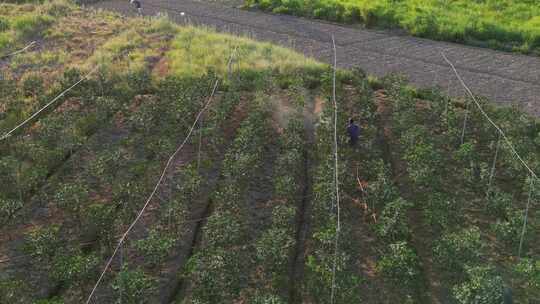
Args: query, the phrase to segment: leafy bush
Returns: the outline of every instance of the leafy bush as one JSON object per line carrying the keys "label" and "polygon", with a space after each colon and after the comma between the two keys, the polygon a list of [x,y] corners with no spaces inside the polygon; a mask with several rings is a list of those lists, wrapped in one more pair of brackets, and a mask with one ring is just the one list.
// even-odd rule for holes
{"label": "leafy bush", "polygon": [[516,265],[515,270],[519,276],[523,285],[524,285],[526,292],[531,299],[540,297],[540,260],[536,259],[523,259]]}
{"label": "leafy bush", "polygon": [[[344,250],[340,250],[337,256],[334,255],[334,245],[336,234],[335,225],[335,221],[328,221],[324,227],[319,227],[318,231],[312,235],[317,245],[311,254],[307,256],[306,264],[306,278],[304,283],[307,290],[316,300],[316,303],[326,303],[332,284],[333,266],[335,261],[336,265],[335,282],[336,291],[335,289],[336,303],[358,303],[360,300],[359,295],[362,279],[355,273],[351,271],[351,256]],[[340,233],[342,239],[346,239],[346,230]]]}
{"label": "leafy bush", "polygon": [[5,19],[7,18],[0,17],[0,32],[3,32],[9,29],[10,27],[8,20]]}
{"label": "leafy bush", "polygon": [[405,241],[396,243],[389,245],[389,252],[385,254],[377,264],[377,270],[398,286],[402,286],[406,289],[415,287],[418,283],[419,269],[419,261],[416,254],[408,245]]}
{"label": "leafy bush", "polygon": [[54,258],[52,270],[49,275],[56,281],[64,283],[66,285],[72,285],[81,284],[88,279],[92,279],[95,274],[96,267],[99,261],[97,256],[93,255],[86,255],[78,253],[74,254],[62,254]]}
{"label": "leafy bush", "polygon": [[52,225],[45,228],[36,228],[29,232],[27,235],[25,247],[25,251],[34,256],[41,261],[47,261],[55,255],[61,247],[62,241],[59,234],[60,230],[60,227],[56,225]]}
{"label": "leafy bush", "polygon": [[442,231],[458,223],[461,216],[463,203],[456,198],[444,193],[436,192],[429,196],[423,212],[428,223],[433,227],[437,228],[437,232]]}
{"label": "leafy bush", "polygon": [[273,227],[267,230],[261,237],[256,245],[256,253],[257,259],[265,268],[265,274],[274,280],[274,283],[279,284],[285,283],[287,277],[283,277],[287,272],[286,270],[289,263],[289,258],[294,248],[295,242],[293,226],[295,213],[295,208],[290,206],[277,205],[272,212],[272,219]]}
{"label": "leafy bush", "polygon": [[88,189],[85,184],[79,183],[75,183],[73,184],[62,184],[59,189],[55,196],[55,201],[58,206],[62,209],[66,211],[76,218],[76,224],[80,231],[82,224],[82,212],[84,204],[88,203],[89,197]]}
{"label": "leafy bush", "polygon": [[31,303],[33,304],[65,304],[65,303],[61,298],[57,297],[54,297],[50,299],[41,299],[34,302]]}
{"label": "leafy bush", "polygon": [[26,299],[25,294],[29,293],[29,287],[25,282],[20,280],[16,280],[0,279],[0,303],[11,303],[16,304],[23,303],[27,303],[28,299]]}
{"label": "leafy bush", "polygon": [[28,73],[30,74],[25,74],[22,79],[22,88],[25,96],[28,97],[32,97],[36,98],[38,95],[43,93],[44,89],[43,82],[43,78],[38,74],[32,73]]}
{"label": "leafy bush", "polygon": [[493,215],[499,218],[504,218],[508,210],[512,205],[513,199],[512,195],[501,190],[497,188],[493,188],[488,192],[487,199],[487,204],[486,209],[488,213]]}
{"label": "leafy bush", "polygon": [[117,297],[122,299],[122,303],[131,304],[138,304],[149,303],[149,297],[155,288],[155,280],[144,273],[141,269],[131,270],[128,269],[127,265],[124,265],[113,282],[112,287],[118,295]]}
{"label": "leafy bush", "polygon": [[170,253],[176,242],[175,238],[174,238],[154,229],[150,231],[148,237],[145,238],[136,242],[135,246],[149,261],[149,262],[155,266],[160,265]]}
{"label": "leafy bush", "polygon": [[400,141],[404,145],[405,149],[403,158],[407,163],[407,171],[412,180],[419,186],[426,186],[440,183],[440,177],[438,173],[439,164],[441,163],[441,157],[434,144],[429,141],[430,136],[427,127],[417,125],[405,131]]}
{"label": "leafy bush", "polygon": [[104,243],[112,240],[113,236],[111,232],[114,226],[115,214],[115,207],[111,205],[103,204],[92,204],[85,208],[83,219],[83,226],[84,230],[83,232],[91,237],[95,236]]}
{"label": "leafy bush", "polygon": [[0,224],[4,224],[10,220],[16,213],[18,211],[23,208],[23,202],[19,200],[5,199],[0,198]]}
{"label": "leafy bush", "polygon": [[459,304],[486,304],[503,303],[504,286],[502,278],[498,275],[493,268],[487,267],[480,267],[467,267],[466,271],[468,279],[464,282],[454,287],[452,291],[455,298]]}
{"label": "leafy bush", "polygon": [[[495,231],[497,238],[510,246],[514,248],[519,244],[523,226],[524,218],[524,211],[511,209],[507,213],[506,220],[497,220],[492,226],[493,231]],[[531,222],[528,223],[524,238],[525,247],[531,239],[532,226]]]}
{"label": "leafy bush", "polygon": [[288,302],[286,301],[277,295],[269,294],[257,294],[251,299],[249,303],[258,304],[284,304]]}
{"label": "leafy bush", "polygon": [[467,265],[474,265],[479,262],[483,252],[483,243],[481,239],[480,230],[476,227],[472,227],[456,232],[443,235],[436,243],[434,247],[434,260],[439,267],[447,272],[458,276],[463,273]]}
{"label": "leafy bush", "polygon": [[379,236],[394,241],[402,240],[406,239],[409,235],[408,219],[407,212],[413,205],[413,204],[401,198],[399,198],[387,204],[384,208],[377,224],[376,231]]}
{"label": "leafy bush", "polygon": [[23,38],[32,38],[41,35],[46,28],[53,23],[54,19],[48,15],[29,14],[19,16],[13,19],[11,25],[14,30]]}

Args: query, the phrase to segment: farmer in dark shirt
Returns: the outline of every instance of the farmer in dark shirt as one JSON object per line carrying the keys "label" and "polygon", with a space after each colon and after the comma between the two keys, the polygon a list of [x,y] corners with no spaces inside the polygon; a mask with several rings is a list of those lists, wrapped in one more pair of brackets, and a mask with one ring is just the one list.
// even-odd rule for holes
{"label": "farmer in dark shirt", "polygon": [[353,118],[352,117],[349,121],[349,124],[347,128],[347,132],[349,136],[349,143],[352,147],[356,147],[360,133],[360,127],[357,125],[355,123]]}
{"label": "farmer in dark shirt", "polygon": [[140,0],[130,0],[130,2],[132,5],[133,3],[136,9],[137,7],[138,14],[141,15],[142,15],[142,6]]}

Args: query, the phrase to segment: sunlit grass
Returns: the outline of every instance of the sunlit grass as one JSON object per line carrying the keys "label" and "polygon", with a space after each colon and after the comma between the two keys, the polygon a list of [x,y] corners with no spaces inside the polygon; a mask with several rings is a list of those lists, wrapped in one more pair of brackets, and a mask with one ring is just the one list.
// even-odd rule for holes
{"label": "sunlit grass", "polygon": [[238,70],[259,70],[270,69],[281,72],[287,72],[302,67],[322,67],[322,64],[290,50],[267,43],[255,42],[247,38],[220,34],[211,30],[192,27],[183,27],[175,37],[170,50],[167,54],[174,75],[199,76],[206,73],[210,68],[219,74],[226,74],[228,61],[234,49],[237,49],[234,58],[234,67]]}
{"label": "sunlit grass", "polygon": [[74,7],[70,1],[66,0],[54,0],[41,4],[29,4],[18,5],[7,3],[0,3],[0,52],[4,52],[15,49],[29,40],[36,39],[44,37],[48,28],[57,21],[59,17],[64,16]]}
{"label": "sunlit grass", "polygon": [[413,35],[435,39],[453,41],[519,51],[540,53],[540,6],[538,1],[524,0],[484,0],[480,1],[464,0],[311,0],[248,0],[248,5],[254,5],[276,12],[307,16],[341,22],[352,23],[361,23],[372,26],[403,28]]}

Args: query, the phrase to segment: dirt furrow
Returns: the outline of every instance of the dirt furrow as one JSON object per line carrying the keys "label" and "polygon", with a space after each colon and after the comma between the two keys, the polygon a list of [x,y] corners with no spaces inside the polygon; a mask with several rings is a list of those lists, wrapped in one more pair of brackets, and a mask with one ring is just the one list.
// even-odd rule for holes
{"label": "dirt furrow", "polygon": [[159,303],[165,304],[174,303],[176,299],[182,298],[186,290],[187,280],[180,275],[185,268],[187,262],[196,251],[200,244],[202,236],[202,229],[206,223],[206,219],[212,214],[213,205],[210,196],[218,186],[220,178],[220,174],[225,155],[222,151],[227,151],[228,147],[232,144],[238,128],[247,115],[247,112],[243,111],[245,105],[241,102],[237,107],[228,126],[222,129],[227,130],[224,144],[216,150],[220,151],[217,159],[214,161],[215,165],[201,174],[204,176],[203,180],[207,181],[199,199],[195,201],[200,203],[198,207],[191,211],[190,218],[194,220],[184,227],[187,232],[183,238],[183,242],[174,250],[176,254],[165,263],[166,274],[165,283],[159,289]]}
{"label": "dirt furrow", "polygon": [[311,200],[313,196],[312,186],[313,182],[311,170],[314,167],[312,153],[315,142],[315,123],[316,117],[315,112],[316,102],[307,102],[304,111],[304,125],[306,145],[303,154],[304,158],[303,179],[304,183],[303,188],[302,198],[297,207],[296,221],[296,233],[295,237],[296,243],[293,256],[291,257],[289,275],[289,289],[288,293],[289,299],[289,303],[302,303],[302,292],[301,288],[304,277],[304,272],[306,245],[310,230],[310,223],[312,208]]}

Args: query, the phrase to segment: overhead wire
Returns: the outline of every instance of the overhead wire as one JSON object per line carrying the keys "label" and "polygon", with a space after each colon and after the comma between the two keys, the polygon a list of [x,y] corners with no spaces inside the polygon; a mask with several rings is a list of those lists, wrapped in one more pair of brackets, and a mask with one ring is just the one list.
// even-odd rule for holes
{"label": "overhead wire", "polygon": [[524,217],[518,252],[518,256],[521,256],[521,252],[522,248],[524,235],[525,235],[528,217],[528,214],[534,186],[534,181],[539,178],[534,171],[530,167],[523,159],[507,136],[504,132],[489,116],[485,111],[476,98],[470,89],[466,84],[458,72],[454,65],[446,56],[443,51],[441,54],[445,61],[449,64],[457,78],[466,91],[472,99],[481,113],[498,132],[499,136],[503,138],[510,149],[512,153],[515,157],[526,169],[531,179],[531,183],[526,208],[524,212]]}
{"label": "overhead wire", "polygon": [[[183,148],[189,139],[203,114],[210,105],[217,90],[220,79],[217,77],[211,93],[207,101],[196,117],[195,120],[190,128],[188,133],[183,141],[180,145],[169,158],[163,170],[159,179],[151,193],[135,219],[122,236],[105,266],[86,301],[87,304],[89,303],[108,269],[122,244],[142,216],[154,196],[159,188],[172,162],[176,156]],[[228,64],[230,64],[236,52],[236,47],[231,54]]]}
{"label": "overhead wire", "polygon": [[338,150],[337,124],[338,112],[336,94],[336,81],[337,59],[337,52],[336,48],[334,35],[332,35],[333,57],[333,68],[332,83],[333,87],[332,92],[332,97],[334,109],[334,139],[333,137],[334,145],[334,153],[335,169],[334,173],[335,193],[337,215],[337,219],[336,234],[334,242],[334,254],[332,270],[332,275],[331,298],[330,303],[333,304],[335,299],[336,279],[336,272],[339,247],[339,236],[341,228],[340,215],[340,204],[339,183]]}
{"label": "overhead wire", "polygon": [[499,133],[505,141],[514,155],[536,180],[538,177],[534,171],[530,167],[523,159],[517,151],[512,143],[508,138],[504,132],[489,116],[484,110],[472,92],[466,84],[456,69],[453,63],[449,61],[445,54],[442,51],[441,54],[444,59],[451,67],[456,76],[460,82],[474,102],[481,113],[489,122]]}
{"label": "overhead wire", "polygon": [[33,41],[31,42],[23,48],[17,51],[15,51],[11,53],[0,56],[0,59],[3,59],[14,56],[21,53],[25,52],[36,44],[36,41]]}
{"label": "overhead wire", "polygon": [[63,91],[54,98],[49,102],[38,110],[25,120],[0,137],[0,141],[4,140],[13,135],[13,133],[22,128],[36,117],[41,113],[47,109],[66,94],[91,76],[100,66],[96,66],[72,85]]}
{"label": "overhead wire", "polygon": [[521,257],[522,250],[524,238],[526,231],[527,222],[529,209],[531,201],[533,196],[534,190],[534,180],[532,177],[530,180],[530,186],[526,208],[524,212],[524,218],[520,239],[518,251],[518,257]]}

